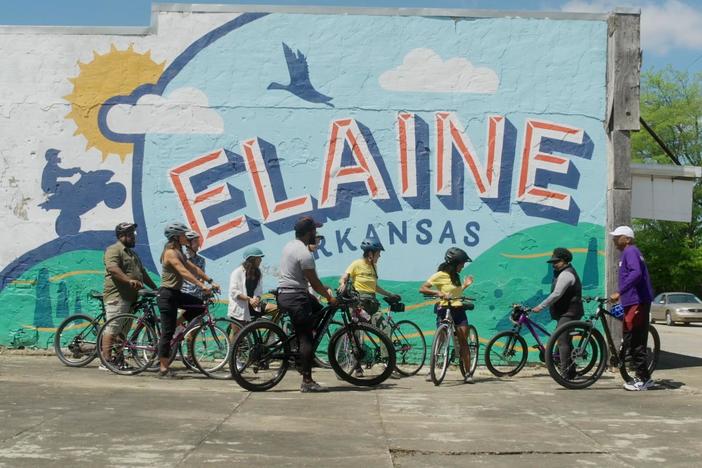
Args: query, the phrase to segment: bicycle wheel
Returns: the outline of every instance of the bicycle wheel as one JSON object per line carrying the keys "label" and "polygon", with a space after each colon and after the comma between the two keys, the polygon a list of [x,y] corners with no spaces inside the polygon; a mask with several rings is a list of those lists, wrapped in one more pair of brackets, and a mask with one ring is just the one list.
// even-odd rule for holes
{"label": "bicycle wheel", "polygon": [[480,343],[479,345],[479,338],[477,330],[473,325],[468,325],[468,330],[467,337],[468,345],[470,352],[470,369],[468,369],[468,374],[473,376],[478,364]]}
{"label": "bicycle wheel", "polygon": [[209,323],[195,328],[192,332],[192,338],[188,344],[188,352],[196,368],[201,372],[208,377],[218,379],[230,379],[231,375],[228,364],[230,349],[230,342],[226,330],[214,324]]}
{"label": "bicycle wheel", "polygon": [[318,367],[330,369],[331,368],[327,351],[330,340],[334,333],[343,327],[343,323],[335,321],[331,321],[328,325],[320,342],[315,353],[314,362]]}
{"label": "bicycle wheel", "polygon": [[427,347],[425,338],[420,328],[414,323],[410,321],[404,320],[395,323],[391,330],[390,336],[396,355],[396,360],[395,369],[401,376],[411,376],[417,374],[423,366],[426,358]]}
{"label": "bicycle wheel", "polygon": [[281,381],[288,369],[291,355],[288,338],[280,327],[275,323],[265,320],[251,322],[236,335],[229,357],[229,363],[230,371],[235,381],[243,388],[250,391],[265,391],[275,386]]}
{"label": "bicycle wheel", "polygon": [[512,331],[505,331],[494,336],[487,345],[485,353],[485,362],[486,366],[491,373],[498,377],[507,377],[516,375],[522,370],[526,363],[528,358],[528,347],[524,338],[517,333]]}
{"label": "bicycle wheel", "polygon": [[448,325],[441,325],[435,333],[430,360],[430,377],[435,386],[440,385],[446,375],[452,352],[451,348],[452,338]]}
{"label": "bicycle wheel", "polygon": [[[567,323],[556,329],[546,345],[546,365],[551,376],[558,384],[569,389],[581,389],[589,387],[600,378],[606,366],[606,345],[602,334],[589,323],[581,321],[575,321]],[[566,335],[573,345],[569,356],[570,364],[566,366],[561,364],[559,359],[554,359],[555,354],[559,353],[558,346],[559,337]]]}
{"label": "bicycle wheel", "polygon": [[[144,371],[154,362],[158,354],[158,342],[159,338],[151,325],[142,321],[135,315],[127,315],[114,317],[107,321],[98,334],[98,349],[103,350],[103,342],[108,338],[110,341],[106,355],[103,351],[98,353],[101,361],[104,366],[113,372],[120,375],[135,375]],[[132,323],[125,336],[120,335],[107,337],[106,330],[110,329],[111,323],[119,320],[127,320]]]}
{"label": "bicycle wheel", "polygon": [[92,361],[97,357],[97,341],[100,325],[96,319],[86,315],[77,314],[68,317],[59,325],[54,338],[54,350],[59,360],[66,365],[72,367],[81,367],[86,365]]}
{"label": "bicycle wheel", "polygon": [[354,385],[361,386],[375,386],[386,380],[394,372],[396,361],[395,350],[389,338],[378,329],[366,323],[351,323],[335,332],[329,342],[328,349],[329,363],[336,374],[342,379]]}
{"label": "bicycle wheel", "polygon": [[[646,352],[647,350],[647,367],[649,375],[653,373],[657,365],[660,352],[660,337],[655,327],[649,325]],[[633,365],[629,354],[628,353],[622,366],[620,362],[620,374],[625,382],[629,382],[635,377],[636,373],[635,367]]]}

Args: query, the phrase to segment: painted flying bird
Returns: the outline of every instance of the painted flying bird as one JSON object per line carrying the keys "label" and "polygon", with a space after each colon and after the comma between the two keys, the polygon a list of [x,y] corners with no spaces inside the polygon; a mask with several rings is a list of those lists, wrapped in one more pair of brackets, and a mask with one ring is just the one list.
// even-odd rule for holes
{"label": "painted flying bird", "polygon": [[310,80],[308,64],[305,55],[298,50],[296,55],[287,44],[282,43],[290,77],[290,82],[287,86],[276,82],[269,83],[267,90],[285,90],[306,101],[314,103],[321,103],[329,106],[334,107],[330,102],[333,98],[322,94],[315,89]]}

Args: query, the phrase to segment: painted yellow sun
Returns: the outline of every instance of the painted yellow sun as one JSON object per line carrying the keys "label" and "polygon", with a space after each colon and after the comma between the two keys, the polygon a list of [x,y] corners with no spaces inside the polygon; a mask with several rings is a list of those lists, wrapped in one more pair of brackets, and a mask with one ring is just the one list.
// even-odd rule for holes
{"label": "painted yellow sun", "polygon": [[110,51],[102,55],[95,52],[93,60],[87,63],[77,62],[80,70],[78,76],[68,79],[74,84],[72,93],[64,97],[71,105],[71,111],[66,116],[74,121],[77,126],[74,135],[83,135],[87,140],[86,149],[95,148],[100,151],[104,160],[111,154],[117,154],[123,161],[133,150],[133,144],[111,141],[103,135],[98,126],[98,114],[103,103],[114,96],[127,95],[141,85],[156,82],[162,73],[166,62],[158,64],[153,61],[148,50],[144,55],[134,51],[132,44],[125,50],[119,50],[112,44]]}

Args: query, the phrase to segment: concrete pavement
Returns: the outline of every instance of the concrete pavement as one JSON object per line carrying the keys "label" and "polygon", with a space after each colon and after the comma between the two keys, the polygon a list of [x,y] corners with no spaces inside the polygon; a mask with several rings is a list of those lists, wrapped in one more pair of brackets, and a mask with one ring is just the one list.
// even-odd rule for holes
{"label": "concrete pavement", "polygon": [[193,373],[178,381],[160,381],[151,374],[123,378],[97,369],[95,364],[83,369],[66,368],[52,356],[24,356],[6,352],[0,356],[0,466],[217,466],[221,465],[375,467],[464,466],[468,465],[523,466],[607,465],[612,466],[699,466],[702,426],[702,359],[668,351],[655,377],[662,383],[653,391],[634,393],[622,391],[620,377],[608,373],[589,390],[571,391],[558,387],[543,368],[530,368],[512,379],[496,379],[480,368],[474,385],[462,385],[454,371],[439,388],[418,377],[390,381],[376,389],[356,388],[337,380],[330,371],[316,371],[317,379],[332,389],[326,394],[299,394],[299,376],[291,371],[277,388],[265,393],[248,393],[231,381],[211,381]]}

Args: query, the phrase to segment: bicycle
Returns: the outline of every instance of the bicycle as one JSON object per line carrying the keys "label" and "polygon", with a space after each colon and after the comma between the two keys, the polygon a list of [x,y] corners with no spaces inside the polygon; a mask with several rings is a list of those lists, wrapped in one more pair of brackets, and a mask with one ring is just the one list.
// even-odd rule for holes
{"label": "bicycle", "polygon": [[[202,313],[188,323],[186,327],[178,326],[170,342],[171,350],[169,358],[171,364],[180,353],[184,365],[189,369],[200,372],[211,378],[229,378],[216,373],[227,364],[229,353],[229,339],[221,324],[229,321],[225,318],[215,319],[208,308],[215,302],[215,296],[210,296],[202,306],[188,306],[188,308],[203,308]],[[136,375],[150,368],[155,368],[158,354],[158,343],[160,336],[153,325],[158,319],[152,306],[144,310],[144,314],[140,316],[133,314],[114,317],[105,323],[98,334],[98,348],[101,349],[105,330],[109,329],[108,325],[113,321],[122,320],[131,322],[127,336],[119,336],[111,345],[107,357],[103,352],[99,353],[101,361],[106,368],[119,375]],[[187,354],[182,348],[187,345]]]}
{"label": "bicycle", "polygon": [[[343,326],[332,335],[327,346],[327,353],[330,365],[338,377],[354,385],[363,386],[375,386],[386,380],[395,368],[395,353],[390,339],[377,329],[369,324],[358,321],[352,314],[351,309],[358,305],[358,295],[338,296],[336,305],[328,305],[321,310],[314,328],[315,332],[313,346],[316,351],[325,335],[323,332],[328,326],[337,311],[342,310]],[[301,357],[297,349],[297,335],[293,332],[288,334],[277,324],[269,320],[259,320],[249,324],[240,331],[233,344],[229,362],[232,375],[239,385],[248,391],[264,391],[272,388],[282,380],[291,364]]]}
{"label": "bicycle", "polygon": [[54,336],[54,351],[59,360],[64,364],[71,367],[84,367],[97,357],[97,337],[100,329],[105,320],[106,313],[102,293],[93,290],[88,293],[87,298],[98,300],[100,311],[94,318],[84,314],[75,314],[68,317],[60,324]]}
{"label": "bicycle", "polygon": [[[460,349],[456,328],[451,312],[452,306],[446,306],[439,309],[443,316],[440,320],[440,324],[435,333],[430,358],[430,377],[435,386],[440,385],[445,377],[449,364],[455,359],[457,354],[456,350]],[[470,356],[470,368],[466,370],[462,359],[458,355],[459,367],[460,371],[463,377],[467,375],[472,375],[477,367],[479,348],[479,338],[476,328],[472,325],[468,325],[468,330],[467,337]],[[473,298],[465,297],[450,299],[453,301],[461,301],[466,310],[474,310]],[[434,296],[427,296],[433,298]]]}
{"label": "bicycle", "polygon": [[[585,320],[569,322],[556,329],[548,341],[545,354],[547,367],[550,375],[560,385],[569,389],[581,389],[589,387],[597,381],[603,373],[607,364],[607,356],[612,367],[616,367],[625,381],[630,381],[634,372],[630,365],[630,360],[624,353],[629,352],[615,345],[606,317],[610,316],[622,320],[604,307],[609,299],[597,297],[583,297],[584,302],[597,302],[597,311]],[[565,333],[573,343],[570,355],[571,364],[561,373],[560,359],[555,359],[558,340]],[[660,337],[654,327],[649,325],[649,336],[653,342],[653,348],[647,348],[648,371],[652,374],[656,367],[660,351]],[[604,331],[604,336],[596,327],[598,321]]]}
{"label": "bicycle", "polygon": [[389,330],[388,336],[393,344],[396,355],[395,371],[402,376],[408,377],[417,374],[423,366],[426,360],[427,346],[425,337],[418,325],[411,321],[407,320],[401,320],[396,322],[393,318],[393,313],[400,313],[405,311],[405,306],[399,299],[386,297],[382,299],[388,304],[388,309],[374,325],[382,331]]}

